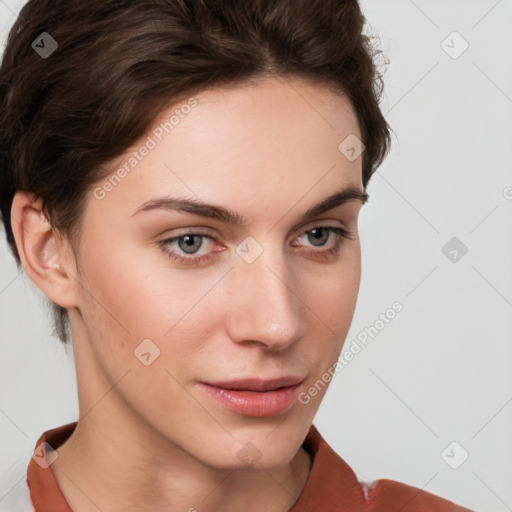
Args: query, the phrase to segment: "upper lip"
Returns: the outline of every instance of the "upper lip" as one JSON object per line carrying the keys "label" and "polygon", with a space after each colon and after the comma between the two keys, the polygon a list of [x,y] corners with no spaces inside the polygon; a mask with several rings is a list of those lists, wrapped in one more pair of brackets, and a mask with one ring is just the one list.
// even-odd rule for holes
{"label": "upper lip", "polygon": [[254,391],[265,391],[274,390],[279,388],[293,386],[301,383],[304,379],[303,377],[289,376],[270,379],[252,378],[243,378],[226,381],[205,382],[205,384],[226,389]]}

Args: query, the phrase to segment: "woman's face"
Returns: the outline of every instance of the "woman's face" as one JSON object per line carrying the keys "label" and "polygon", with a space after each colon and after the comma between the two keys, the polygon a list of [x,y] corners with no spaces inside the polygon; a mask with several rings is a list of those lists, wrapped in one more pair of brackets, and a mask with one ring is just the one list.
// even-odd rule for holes
{"label": "woman's face", "polygon": [[[162,112],[148,133],[111,167],[112,174],[95,184],[87,198],[77,255],[76,308],[70,311],[81,411],[117,430],[141,434],[151,447],[179,449],[203,463],[220,468],[267,468],[283,466],[294,457],[311,424],[328,385],[325,375],[336,363],[352,319],[360,281],[360,245],[357,233],[358,215],[363,202],[354,195],[306,218],[305,214],[331,196],[346,189],[362,194],[361,158],[356,144],[361,132],[348,99],[296,78],[267,78],[256,84],[205,91]],[[176,200],[193,203],[178,210]],[[280,391],[263,390],[288,385]],[[288,381],[266,382],[285,377]],[[228,387],[246,390],[225,391]]]}

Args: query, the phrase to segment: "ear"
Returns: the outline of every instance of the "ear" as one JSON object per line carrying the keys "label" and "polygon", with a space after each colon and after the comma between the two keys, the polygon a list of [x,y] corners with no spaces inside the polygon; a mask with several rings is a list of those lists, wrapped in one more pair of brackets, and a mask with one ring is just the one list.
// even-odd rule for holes
{"label": "ear", "polygon": [[42,201],[33,194],[25,191],[18,191],[14,197],[11,212],[11,222],[13,234],[21,262],[27,274],[34,284],[53,302],[65,308],[77,307],[75,290],[77,285],[75,278],[76,268],[73,251],[68,241],[63,237],[57,235],[42,211]]}

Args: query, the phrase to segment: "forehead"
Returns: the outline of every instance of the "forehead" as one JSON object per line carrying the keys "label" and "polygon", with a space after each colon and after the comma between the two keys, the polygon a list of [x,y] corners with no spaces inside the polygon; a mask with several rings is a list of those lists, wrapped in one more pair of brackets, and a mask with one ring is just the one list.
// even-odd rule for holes
{"label": "forehead", "polygon": [[360,138],[357,118],[348,98],[326,88],[298,78],[268,77],[255,83],[230,86],[202,91],[191,98],[185,98],[162,111],[144,136],[110,166],[111,174],[97,183],[101,186],[124,168],[122,179],[114,179],[101,207],[120,205],[132,213],[143,202],[149,200],[157,193],[181,194],[221,204],[259,207],[259,211],[270,208],[276,201],[294,203],[314,189],[320,189],[316,196],[348,185],[361,186],[361,157],[350,161],[339,149],[340,143],[350,136]]}

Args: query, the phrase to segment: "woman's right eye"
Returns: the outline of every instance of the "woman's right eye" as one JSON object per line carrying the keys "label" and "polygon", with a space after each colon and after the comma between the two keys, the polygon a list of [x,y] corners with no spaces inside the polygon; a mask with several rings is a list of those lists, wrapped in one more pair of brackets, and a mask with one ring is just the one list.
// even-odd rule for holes
{"label": "woman's right eye", "polygon": [[[194,256],[199,249],[204,246],[204,238],[214,242],[214,240],[211,236],[204,233],[190,232],[166,239],[159,242],[159,244],[166,255],[172,259],[181,263],[190,264],[196,264],[215,257],[218,251],[201,256]],[[176,247],[176,243],[178,248],[171,248],[173,245]],[[192,254],[192,256],[186,256],[186,254]]]}

